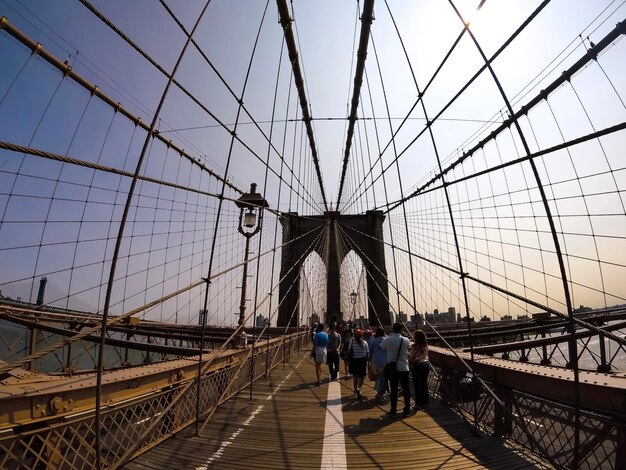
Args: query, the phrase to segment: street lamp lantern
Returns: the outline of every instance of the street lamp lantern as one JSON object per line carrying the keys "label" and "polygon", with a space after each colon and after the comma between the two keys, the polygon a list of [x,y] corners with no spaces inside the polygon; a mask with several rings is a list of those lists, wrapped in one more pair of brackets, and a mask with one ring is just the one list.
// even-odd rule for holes
{"label": "street lamp lantern", "polygon": [[256,214],[255,214],[253,209],[249,208],[244,217],[244,227],[249,228],[253,228],[256,223]]}
{"label": "street lamp lantern", "polygon": [[357,299],[357,293],[353,291],[350,295],[350,301],[352,305],[352,312],[351,317],[354,321],[355,317],[355,306]]}
{"label": "street lamp lantern", "polygon": [[[239,225],[238,229],[244,236],[248,238],[256,234],[261,229],[263,213],[263,209],[269,207],[268,202],[264,199],[262,195],[256,192],[256,184],[252,182],[249,193],[245,193],[239,198],[235,202],[237,206],[240,210]],[[252,231],[244,230],[246,229],[253,229]]]}
{"label": "street lamp lantern", "polygon": [[243,274],[241,290],[241,297],[239,313],[238,326],[241,329],[238,342],[240,347],[246,347],[247,343],[247,336],[245,327],[246,294],[250,240],[255,234],[259,232],[262,226],[263,214],[263,209],[269,207],[269,205],[262,195],[256,192],[256,184],[252,183],[250,187],[250,192],[244,194],[239,198],[235,202],[240,211],[238,231],[246,238],[243,269]]}

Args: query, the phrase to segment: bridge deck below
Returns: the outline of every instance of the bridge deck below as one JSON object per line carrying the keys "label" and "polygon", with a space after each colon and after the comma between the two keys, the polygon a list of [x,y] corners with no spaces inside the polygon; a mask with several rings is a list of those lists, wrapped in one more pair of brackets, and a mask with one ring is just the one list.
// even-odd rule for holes
{"label": "bridge deck below", "polygon": [[345,468],[476,469],[528,469],[536,467],[521,455],[506,447],[497,439],[476,437],[462,420],[437,402],[432,402],[427,410],[415,412],[406,418],[392,418],[385,416],[390,406],[373,401],[374,393],[368,380],[364,385],[364,401],[356,401],[352,392],[352,380],[344,379],[338,382],[317,386],[314,367],[310,359],[296,356],[290,364],[276,368],[268,381],[254,383],[252,402],[247,389],[217,410],[200,436],[195,437],[193,425],[126,465],[127,470],[175,468],[204,470],[216,468],[237,469],[242,468],[293,469]]}

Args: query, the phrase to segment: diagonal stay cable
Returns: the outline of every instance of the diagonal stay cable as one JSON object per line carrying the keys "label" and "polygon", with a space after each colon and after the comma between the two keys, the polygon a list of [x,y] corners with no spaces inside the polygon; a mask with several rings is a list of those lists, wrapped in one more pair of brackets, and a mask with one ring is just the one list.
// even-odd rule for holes
{"label": "diagonal stay cable", "polygon": [[[6,372],[21,366],[25,365],[73,342],[79,340],[100,330],[101,324],[88,329],[85,329],[76,335],[70,338],[66,338],[34,353],[20,359],[9,364],[0,364],[0,373]],[[113,325],[121,322],[128,318],[166,301],[201,285],[207,281],[205,279],[201,279],[137,308],[133,309],[118,316],[109,318],[106,325]],[[244,265],[243,261],[212,275],[210,279],[212,281]],[[322,225],[291,240],[275,248],[278,249],[296,242],[300,239],[308,236],[316,230],[320,230],[325,227]],[[41,309],[24,309],[16,307],[3,306],[2,309],[18,312],[26,312],[35,314],[43,312]],[[249,258],[248,264],[269,254],[273,253],[276,250],[272,248],[256,256]]]}
{"label": "diagonal stay cable", "polygon": [[[0,17],[0,29],[5,31],[32,51],[33,55],[38,55],[55,68],[91,93],[114,110],[127,118],[145,131],[150,132],[150,127],[139,117],[132,114],[123,107],[121,103],[117,102],[101,91],[97,85],[93,84],[74,71],[71,66],[58,59],[45,49],[41,44],[34,41],[28,37],[9,22],[6,17]],[[154,137],[173,149],[180,155],[188,160],[220,181],[224,182],[225,178],[208,167],[197,158],[191,155],[171,141],[162,136],[156,129],[152,129],[152,133]],[[229,181],[225,183],[234,190],[241,194],[245,192]]]}
{"label": "diagonal stay cable", "polygon": [[[445,185],[450,186],[464,182],[494,172],[522,163],[537,157],[553,154],[560,150],[564,150],[576,145],[624,130],[626,129],[626,121],[608,127],[576,138],[530,154],[499,164],[453,180],[449,180],[445,181]],[[403,203],[412,198],[442,189],[444,185],[431,186],[435,180],[431,180],[427,185],[420,186],[416,191],[406,198],[390,202],[379,207],[391,206],[383,212],[387,213],[393,210]]]}
{"label": "diagonal stay cable", "polygon": [[[487,68],[487,64],[483,64],[477,71],[439,111],[413,139],[408,142],[402,151],[399,152],[397,158],[401,158],[427,130],[435,122],[442,116],[471,85]],[[551,0],[545,0],[537,8],[500,47],[488,60],[488,64],[492,63],[532,21],[549,2]],[[385,150],[391,145],[391,140],[385,147],[376,161],[381,160]],[[394,162],[391,162],[382,172],[386,172]],[[413,109],[420,103],[416,101]],[[379,175],[374,182],[381,176]],[[396,131],[398,133],[399,127]]]}
{"label": "diagonal stay cable", "polygon": [[[188,90],[178,81],[174,79],[173,82],[188,98],[207,114],[216,122],[252,155],[263,164],[263,159],[249,144],[242,140],[235,130],[231,129],[216,115],[194,95]],[[122,31],[116,26],[104,15],[99,11],[87,0],[79,0],[83,5],[93,13],[96,17],[102,21],[132,47],[143,57],[147,60],[160,72],[167,78],[170,79],[170,74],[151,57],[136,44]],[[243,111],[243,99],[236,98],[239,108]],[[270,170],[277,176],[277,172],[273,169]]]}
{"label": "diagonal stay cable", "polygon": [[[569,320],[568,315],[553,308],[549,307],[491,283],[487,282],[468,273],[464,273],[467,279],[494,290],[500,293],[511,297],[559,317]],[[574,317],[574,321],[579,325],[595,332],[598,334],[606,336],[620,344],[626,346],[626,340],[612,333],[606,331],[590,323]],[[460,271],[453,267],[445,265],[422,256],[411,252],[411,256],[450,272],[459,276],[462,275]],[[390,243],[375,237],[352,227],[346,226],[349,230],[356,232],[360,235],[385,244],[391,247]],[[408,254],[408,250],[396,246],[397,249]]]}
{"label": "diagonal stay cable", "polygon": [[[124,453],[120,459],[121,464],[127,462],[133,455],[135,451],[154,428],[173,406],[185,396],[185,392],[197,382],[192,380],[180,388],[177,394],[161,412],[161,414],[135,439],[135,443]],[[203,364],[199,371],[198,380],[208,369],[213,362],[217,359],[223,357],[227,346],[240,332],[243,327],[255,312],[249,312],[243,324],[239,325],[228,338],[223,343],[215,354],[214,352],[204,363],[204,358],[201,354],[199,360]],[[299,263],[295,263],[290,269],[274,286],[272,292],[280,285],[280,281],[286,277]],[[325,232],[321,230],[317,236],[311,243],[311,245],[315,243],[322,237]],[[263,301],[259,305],[259,306],[266,302],[271,296],[267,294]],[[304,250],[299,260],[307,255],[307,250]]]}
{"label": "diagonal stay cable", "polygon": [[[424,318],[426,325],[436,334],[439,339],[445,346],[460,362],[467,372],[470,372],[478,382],[507,416],[518,424],[525,433],[527,438],[537,447],[538,443],[534,436],[524,425],[522,416],[514,413],[507,409],[503,401],[484,381],[480,376],[463,357],[461,357],[458,351],[453,348],[437,329],[436,329]],[[340,233],[347,238],[353,249],[358,250],[363,257],[385,277],[386,282],[390,282],[389,280],[371,260],[356,243],[354,243],[349,235],[344,231],[342,226],[339,226]],[[410,305],[412,304],[405,296],[400,293],[403,299]],[[404,323],[405,330],[410,336],[410,332],[407,325]],[[416,311],[416,306],[413,304],[413,310]],[[376,282],[377,287],[382,291]],[[475,361],[472,357],[471,362]]]}
{"label": "diagonal stay cable", "polygon": [[[467,25],[461,31],[451,46],[424,88],[418,95],[417,99],[413,104],[404,117],[398,127],[391,136],[390,139],[381,151],[379,143],[379,156],[374,163],[382,162],[382,156],[390,145],[395,140],[398,133],[404,127],[405,123],[413,118],[410,117],[414,110],[420,103],[424,96],[424,95],[436,78],[460,42],[467,30]],[[371,175],[374,167],[372,164],[368,173],[365,177]],[[478,8],[480,8],[484,2],[481,2]]]}
{"label": "diagonal stay cable", "polygon": [[[66,155],[59,154],[4,141],[0,141],[0,149],[7,150],[21,154],[26,154],[61,162],[89,168],[96,170],[132,178],[134,177],[134,173],[129,171],[107,166],[89,161],[83,160]],[[218,198],[219,194],[209,192],[151,177],[138,174],[137,179],[144,181],[179,189],[204,195]]]}
{"label": "diagonal stay cable", "polygon": [[[267,136],[259,124],[269,122],[273,124],[275,120],[261,122],[255,119],[248,110],[243,101],[239,99],[235,92],[209,58],[204,50],[200,46],[192,36],[191,41],[200,55],[213,71],[234,99],[241,104],[241,109],[249,118],[251,122],[243,123],[238,121],[238,126],[245,124],[253,124],[267,142],[269,147],[280,158],[281,163],[285,163],[288,170],[293,173],[293,169],[284,161],[284,153],[279,152],[272,142],[272,135]],[[184,34],[189,37],[189,33],[180,20],[167,4],[164,0],[159,0],[161,4],[179,27]],[[309,194],[308,188],[304,186],[297,176],[296,180],[305,193]],[[220,124],[220,127],[229,127],[233,124]],[[269,164],[269,160],[264,163],[267,167]],[[281,47],[281,59],[282,57],[282,45]]]}
{"label": "diagonal stay cable", "polygon": [[[528,102],[515,112],[511,112],[509,117],[485,138],[479,142],[471,149],[464,153],[457,159],[444,169],[442,173],[438,173],[429,180],[423,184],[412,193],[400,200],[393,206],[389,210],[394,208],[401,203],[414,197],[426,188],[461,164],[498,135],[507,129],[522,116],[528,114],[529,111],[540,103],[567,81],[576,73],[597,57],[599,53],[609,46],[622,35],[626,34],[626,20],[617,24],[615,28],[593,47],[588,50],[580,59],[558,77],[549,85]],[[491,63],[493,57],[488,61]]]}

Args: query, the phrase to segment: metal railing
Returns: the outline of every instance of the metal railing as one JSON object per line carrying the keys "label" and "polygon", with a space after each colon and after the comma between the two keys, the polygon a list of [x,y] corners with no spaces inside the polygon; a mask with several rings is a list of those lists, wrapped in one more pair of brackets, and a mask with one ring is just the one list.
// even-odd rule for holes
{"label": "metal railing", "polygon": [[[503,407],[474,379],[466,375],[465,370],[448,367],[431,360],[435,372],[428,377],[431,395],[449,405],[480,433],[491,436],[503,438],[515,446],[525,448],[557,469],[626,469],[626,413],[609,412],[582,405],[578,411],[579,425],[579,440],[574,439],[576,415],[577,411],[573,404],[573,395],[570,402],[550,399],[540,395],[522,391],[502,381],[488,379],[481,375],[484,382],[504,405]],[[571,387],[571,383],[563,380],[562,387]],[[533,381],[549,380],[536,375]],[[624,405],[615,403],[616,409]]]}
{"label": "metal railing", "polygon": [[[196,386],[185,386],[196,377],[192,377],[171,384],[156,391],[130,400],[103,406],[101,426],[102,458],[107,467],[116,468],[151,448],[194,422],[196,418]],[[61,469],[91,469],[96,465],[94,419],[93,411],[36,421],[31,425],[22,425],[0,431],[0,468],[9,470],[50,468]],[[216,407],[250,385],[250,377],[256,380],[265,376],[276,366],[289,360],[291,355],[308,343],[308,334],[296,333],[285,337],[284,341],[263,342],[253,356],[247,354],[243,364],[235,360],[228,366],[206,374],[201,379],[200,388],[201,417],[205,418]]]}

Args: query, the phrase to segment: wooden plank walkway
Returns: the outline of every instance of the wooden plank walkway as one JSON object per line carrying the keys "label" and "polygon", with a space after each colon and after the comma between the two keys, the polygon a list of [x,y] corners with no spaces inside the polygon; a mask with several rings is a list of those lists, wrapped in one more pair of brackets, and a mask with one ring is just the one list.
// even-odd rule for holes
{"label": "wooden plank walkway", "polygon": [[[309,357],[293,357],[291,364],[277,367],[268,382],[259,382],[254,385],[252,402],[247,389],[218,409],[200,436],[195,438],[193,425],[123,467],[129,470],[161,469],[194,470],[219,469],[299,469],[346,468],[329,465],[328,458],[322,460],[329,383],[317,387],[314,367]],[[342,379],[339,383],[343,424],[343,436],[347,468],[407,469],[527,469],[538,468],[495,438],[474,437],[466,423],[440,404],[433,402],[426,411],[419,411],[406,418],[385,416],[390,406],[373,401],[374,393],[368,380],[364,384],[364,400],[358,403],[352,393],[352,379]],[[334,451],[333,462],[341,461]]]}

